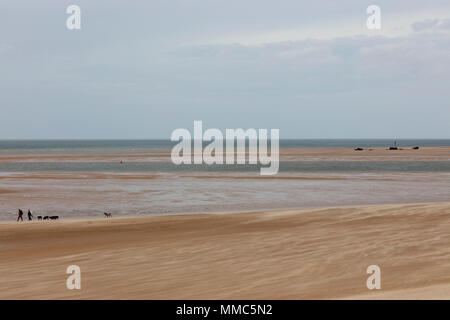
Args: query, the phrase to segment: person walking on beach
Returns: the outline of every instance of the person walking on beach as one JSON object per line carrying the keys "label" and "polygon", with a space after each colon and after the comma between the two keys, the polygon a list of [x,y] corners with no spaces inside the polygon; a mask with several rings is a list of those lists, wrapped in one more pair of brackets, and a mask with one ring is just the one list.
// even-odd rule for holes
{"label": "person walking on beach", "polygon": [[33,216],[29,208],[28,211],[28,217],[29,221],[32,221]]}
{"label": "person walking on beach", "polygon": [[22,222],[23,220],[23,211],[20,209],[18,209],[18,216],[17,221],[19,221],[19,218]]}

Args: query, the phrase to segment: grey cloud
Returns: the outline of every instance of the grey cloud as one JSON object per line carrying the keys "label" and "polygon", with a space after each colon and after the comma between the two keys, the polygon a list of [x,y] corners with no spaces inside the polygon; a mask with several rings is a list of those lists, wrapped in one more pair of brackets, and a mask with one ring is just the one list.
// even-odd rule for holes
{"label": "grey cloud", "polygon": [[416,32],[426,31],[433,30],[450,30],[450,19],[426,19],[428,20],[419,21],[412,24],[412,29]]}
{"label": "grey cloud", "polygon": [[434,27],[439,23],[439,20],[437,19],[427,19],[427,20],[416,22],[412,24],[412,26],[413,30],[417,32],[433,28]]}

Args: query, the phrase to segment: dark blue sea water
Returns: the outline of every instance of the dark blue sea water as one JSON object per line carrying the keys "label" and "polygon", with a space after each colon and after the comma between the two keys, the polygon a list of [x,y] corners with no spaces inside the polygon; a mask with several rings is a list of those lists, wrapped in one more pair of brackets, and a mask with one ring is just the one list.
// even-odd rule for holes
{"label": "dark blue sea water", "polygon": [[[178,142],[173,142],[169,140],[0,140],[0,151],[11,150],[44,149],[105,149],[164,149],[173,147]],[[413,146],[450,146],[450,139],[356,139],[280,139],[280,147],[285,148],[314,147],[354,147],[358,146],[365,147],[380,147],[392,145],[396,142],[398,146],[410,147]]]}

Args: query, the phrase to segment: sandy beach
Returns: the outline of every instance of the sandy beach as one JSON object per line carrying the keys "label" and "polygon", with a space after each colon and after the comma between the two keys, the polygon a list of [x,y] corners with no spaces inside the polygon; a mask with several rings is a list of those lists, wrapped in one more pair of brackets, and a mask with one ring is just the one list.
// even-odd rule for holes
{"label": "sandy beach", "polygon": [[[235,214],[206,214],[41,222],[0,222],[0,299],[208,299],[374,299],[450,299],[450,202],[441,203],[408,204],[344,207],[274,211],[246,212]],[[80,265],[82,273],[82,290],[66,290],[66,267],[72,264]],[[366,287],[366,267],[377,264],[382,271],[382,289],[369,291]]]}

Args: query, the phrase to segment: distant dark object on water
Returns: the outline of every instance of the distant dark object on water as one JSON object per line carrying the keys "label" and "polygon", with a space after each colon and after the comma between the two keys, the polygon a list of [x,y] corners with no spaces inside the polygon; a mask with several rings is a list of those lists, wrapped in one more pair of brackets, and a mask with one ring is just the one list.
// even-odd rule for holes
{"label": "distant dark object on water", "polygon": [[394,145],[393,146],[389,146],[388,150],[399,150],[398,146],[397,148],[397,143],[398,142],[394,141]]}
{"label": "distant dark object on water", "polygon": [[52,220],[56,220],[59,219],[59,216],[50,216],[49,218]]}
{"label": "distant dark object on water", "polygon": [[356,151],[360,151],[365,150],[363,148],[359,147],[353,149]]}
{"label": "distant dark object on water", "polygon": [[419,148],[419,146],[416,146],[411,149],[418,150]]}
{"label": "distant dark object on water", "polygon": [[41,220],[42,220],[42,216],[37,216],[38,221]]}

